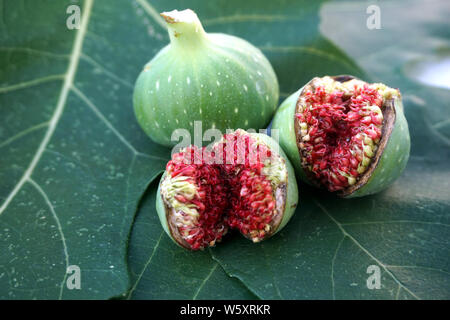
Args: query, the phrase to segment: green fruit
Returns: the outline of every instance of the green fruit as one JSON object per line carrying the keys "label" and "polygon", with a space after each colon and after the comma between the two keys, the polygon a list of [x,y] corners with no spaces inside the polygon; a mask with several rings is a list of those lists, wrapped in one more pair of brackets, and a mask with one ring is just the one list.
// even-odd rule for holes
{"label": "green fruit", "polygon": [[369,84],[350,76],[315,78],[289,97],[282,103],[273,120],[272,130],[278,130],[279,142],[293,164],[300,179],[309,184],[335,192],[342,197],[359,197],[379,192],[387,187],[400,176],[408,161],[410,149],[410,139],[407,121],[404,115],[400,92],[381,84]]}
{"label": "green fruit", "polygon": [[192,137],[194,133],[194,121],[201,121],[203,130],[214,128],[224,132],[228,128],[260,129],[266,127],[274,113],[278,102],[279,90],[277,79],[272,67],[261,51],[243,39],[230,35],[214,33],[209,34],[205,32],[196,14],[192,10],[176,11],[161,13],[166,21],[170,38],[170,44],[163,48],[144,68],[136,81],[133,100],[135,112],[138,122],[150,138],[161,145],[174,146],[179,137],[175,134],[172,140],[173,131],[180,128],[187,129]]}
{"label": "green fruit", "polygon": [[[221,141],[214,144],[211,151],[194,147],[189,147],[172,156],[161,179],[157,195],[156,208],[163,228],[175,243],[187,249],[196,250],[212,246],[222,239],[229,229],[237,229],[247,238],[255,242],[267,239],[282,229],[293,215],[298,201],[298,191],[294,171],[288,159],[277,143],[267,135],[247,132],[239,129],[224,136]],[[200,161],[193,161],[199,159],[199,155],[204,155]]]}

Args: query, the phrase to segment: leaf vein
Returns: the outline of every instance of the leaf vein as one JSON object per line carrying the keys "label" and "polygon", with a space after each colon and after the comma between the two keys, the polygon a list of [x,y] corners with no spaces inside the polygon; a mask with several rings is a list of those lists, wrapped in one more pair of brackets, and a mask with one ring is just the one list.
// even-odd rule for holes
{"label": "leaf vein", "polygon": [[202,23],[205,27],[207,25],[212,26],[210,25],[224,24],[238,22],[273,22],[282,21],[295,20],[298,18],[294,16],[280,15],[273,15],[251,14],[234,14],[236,15],[224,16],[208,19],[204,19]]}
{"label": "leaf vein", "polygon": [[0,94],[22,89],[30,87],[44,83],[53,81],[57,80],[61,80],[65,78],[65,74],[58,74],[54,75],[51,75],[19,83],[7,86],[0,87]]}
{"label": "leaf vein", "polygon": [[137,286],[139,283],[143,275],[147,269],[151,262],[160,244],[161,239],[163,238],[164,230],[162,230],[159,238],[154,248],[153,249],[152,253],[141,271],[138,275],[138,277],[129,292],[128,295],[127,299],[130,300],[131,298],[132,293],[136,290]]}
{"label": "leaf vein", "polygon": [[67,54],[59,54],[41,50],[31,49],[33,48],[21,47],[0,47],[0,51],[9,52],[22,52],[36,55],[40,55],[52,57],[57,58],[68,58],[71,57]]}
{"label": "leaf vein", "polygon": [[192,300],[196,300],[197,297],[201,290],[209,279],[216,269],[218,265],[217,261],[215,264],[208,274],[202,282],[198,289],[196,291],[192,299]]}
{"label": "leaf vein", "polygon": [[335,287],[334,274],[335,262],[337,255],[346,236],[344,235],[340,241],[337,246],[334,254],[332,259],[331,266],[331,276],[332,290],[332,294],[333,300],[336,300],[335,293]]}
{"label": "leaf vein", "polygon": [[144,10],[149,16],[153,18],[155,22],[165,30],[167,29],[167,27],[164,20],[159,14],[158,12],[148,1],[144,0],[136,0],[136,1]]}
{"label": "leaf vein", "polygon": [[85,95],[74,85],[73,84],[72,89],[76,94],[98,117],[119,139],[126,146],[134,153],[132,154],[137,154],[138,152],[131,143],[126,140],[125,138],[111,123],[100,111],[86,95]]}
{"label": "leaf vein", "polygon": [[450,227],[450,224],[448,224],[437,222],[418,221],[410,220],[393,220],[389,221],[371,221],[363,222],[345,223],[341,223],[342,226],[350,226],[354,225],[356,226],[360,225],[375,224],[384,224],[409,223],[413,224],[415,223],[419,224],[436,225],[448,227]]}
{"label": "leaf vein", "polygon": [[118,76],[112,72],[108,70],[99,63],[89,56],[83,53],[81,56],[81,60],[82,59],[93,66],[98,68],[105,74],[116,81],[124,85],[129,88],[133,89],[134,85],[122,79]]}
{"label": "leaf vein", "polygon": [[275,278],[275,273],[274,273],[268,258],[267,253],[264,246],[263,245],[261,246],[264,253],[264,257],[267,264],[269,270],[271,274],[273,283],[276,291],[278,295],[281,299],[284,299],[281,293]]}
{"label": "leaf vein", "polygon": [[49,122],[44,122],[39,124],[38,124],[28,128],[16,134],[10,138],[6,140],[2,143],[0,143],[0,148],[2,148],[7,145],[20,138],[30,133],[49,125]]}
{"label": "leaf vein", "polygon": [[373,255],[364,247],[351,235],[343,228],[342,224],[337,221],[318,201],[314,199],[314,203],[335,223],[342,233],[350,239],[365,253],[373,260],[378,263],[391,278],[404,289],[414,297],[417,299],[421,299],[419,297],[399,281],[395,276],[388,268],[384,263],[379,260]]}
{"label": "leaf vein", "polygon": [[[57,225],[58,230],[60,234],[63,245],[64,255],[65,255],[66,271],[69,265],[69,258],[68,249],[62,226],[54,208],[52,204],[44,190],[40,187],[38,183],[36,182],[31,178],[29,178],[28,181],[41,195],[43,197],[51,212]],[[67,275],[67,272],[64,272],[64,276],[60,286],[60,289],[59,300],[61,300]]]}
{"label": "leaf vein", "polygon": [[77,68],[88,23],[93,0],[86,0],[82,18],[81,17],[82,24],[75,37],[74,45],[70,56],[70,60],[66,74],[63,86],[61,90],[55,110],[49,122],[49,126],[46,133],[33,158],[29,166],[19,181],[3,203],[0,209],[0,216],[5,210],[9,204],[24,184],[31,176],[34,170],[49,142],[55,130],[64,108],[70,88],[72,85]]}
{"label": "leaf vein", "polygon": [[271,47],[267,46],[260,46],[259,49],[266,52],[286,52],[297,51],[304,52],[320,57],[326,58],[332,61],[335,61],[340,63],[344,66],[358,72],[360,72],[356,66],[329,53],[325,51],[320,50],[313,47],[295,46],[275,46]]}

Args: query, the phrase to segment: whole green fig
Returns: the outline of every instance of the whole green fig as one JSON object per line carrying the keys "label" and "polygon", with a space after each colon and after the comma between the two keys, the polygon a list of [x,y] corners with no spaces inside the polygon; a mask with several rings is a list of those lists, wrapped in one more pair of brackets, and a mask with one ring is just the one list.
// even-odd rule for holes
{"label": "whole green fig", "polygon": [[243,39],[230,35],[205,32],[196,14],[189,10],[165,12],[160,15],[166,20],[171,43],[163,48],[143,69],[136,82],[133,99],[135,114],[140,125],[151,139],[162,145],[172,146],[177,143],[178,136],[173,134],[175,129],[186,128],[193,137],[195,120],[201,121],[203,131],[212,128],[224,132],[226,128],[260,129],[266,127],[274,113],[278,102],[279,90],[277,79],[272,67],[261,51]]}

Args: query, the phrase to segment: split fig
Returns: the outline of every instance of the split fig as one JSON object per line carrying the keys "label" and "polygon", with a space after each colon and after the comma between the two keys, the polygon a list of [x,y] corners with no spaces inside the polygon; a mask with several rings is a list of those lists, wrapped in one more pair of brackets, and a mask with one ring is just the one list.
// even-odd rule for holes
{"label": "split fig", "polygon": [[315,78],[285,100],[275,115],[272,128],[279,130],[280,143],[292,162],[300,179],[312,185],[326,189],[331,192],[335,192],[342,197],[358,197],[376,193],[386,188],[402,173],[408,161],[410,149],[410,139],[407,121],[404,115],[400,91],[379,83],[370,84],[350,76],[341,76],[331,77],[327,76],[322,78]]}
{"label": "split fig", "polygon": [[256,243],[268,238],[283,228],[294,213],[298,200],[298,191],[294,171],[287,157],[274,140],[265,134],[251,133],[239,129],[226,134],[209,149],[192,146],[174,154],[167,165],[158,189],[156,207],[160,220],[165,231],[177,244],[187,249],[196,250],[214,246],[231,229],[239,230],[241,234]]}

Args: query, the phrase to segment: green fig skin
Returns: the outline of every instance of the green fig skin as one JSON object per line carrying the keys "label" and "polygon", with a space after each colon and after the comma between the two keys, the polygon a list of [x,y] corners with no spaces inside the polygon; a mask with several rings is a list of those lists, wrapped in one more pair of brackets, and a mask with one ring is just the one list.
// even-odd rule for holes
{"label": "green fig skin", "polygon": [[[270,147],[271,150],[276,152],[284,159],[287,169],[288,174],[285,205],[282,218],[276,229],[273,230],[264,240],[269,238],[284,228],[294,214],[299,200],[299,195],[297,182],[295,176],[295,171],[287,156],[275,140],[265,134],[255,133],[248,133],[254,138],[258,139]],[[156,209],[159,219],[164,230],[169,237],[179,246],[186,249],[189,249],[177,241],[170,230],[168,222],[168,212],[166,211],[166,207],[160,191],[161,183],[167,174],[165,170],[160,180],[157,192]]]}
{"label": "green fig skin", "polygon": [[346,197],[350,198],[359,197],[377,193],[385,189],[395,181],[402,173],[406,167],[410,153],[410,138],[408,124],[403,111],[403,105],[401,99],[395,99],[394,104],[396,115],[396,119],[395,124],[387,145],[375,169],[366,184],[351,194]]}
{"label": "green fig skin", "polygon": [[[408,124],[404,114],[401,98],[396,98],[393,103],[395,111],[395,124],[385,148],[377,164],[366,183],[352,193],[343,195],[339,194],[342,198],[353,198],[365,196],[377,193],[389,187],[403,172],[408,162],[410,151],[410,138]],[[284,150],[291,161],[296,171],[297,177],[302,181],[310,185],[316,185],[308,179],[301,164],[300,155],[297,145],[294,125],[296,106],[298,100],[304,88],[304,86],[283,101],[276,113],[272,125],[272,130],[275,129],[279,131],[279,143]],[[337,76],[336,78],[343,77],[348,76]]]}
{"label": "green fig skin", "polygon": [[180,12],[171,12],[162,14],[166,19],[171,42],[158,53],[151,61],[147,63],[137,79],[133,97],[134,111],[139,124],[148,136],[155,142],[165,146],[173,146],[177,144],[178,136],[171,137],[175,129],[187,129],[193,138],[194,134],[194,121],[202,121],[202,131],[212,128],[223,132],[227,129],[244,128],[265,128],[275,112],[279,96],[279,88],[277,78],[271,65],[261,51],[246,41],[234,36],[216,33],[206,34],[194,11],[187,10]]}
{"label": "green fig skin", "polygon": [[281,230],[286,225],[293,215],[298,204],[299,199],[299,195],[297,182],[295,176],[295,171],[289,159],[278,143],[273,139],[267,135],[258,133],[250,133],[251,136],[255,136],[261,140],[267,145],[269,146],[271,150],[275,150],[285,161],[288,173],[287,188],[287,194],[284,212],[282,220],[280,224],[276,230],[271,235],[275,234]]}
{"label": "green fig skin", "polygon": [[279,143],[281,147],[286,153],[293,166],[298,177],[303,181],[307,182],[307,178],[301,166],[301,161],[296,141],[294,122],[295,109],[297,101],[303,89],[303,87],[284,100],[278,109],[273,119],[271,130],[273,135],[274,130],[278,130]]}
{"label": "green fig skin", "polygon": [[164,230],[169,236],[173,241],[179,245],[174,239],[170,232],[167,220],[165,207],[163,201],[160,188],[161,188],[161,183],[164,179],[167,173],[168,172],[164,171],[159,183],[156,195],[156,208],[159,219]]}

